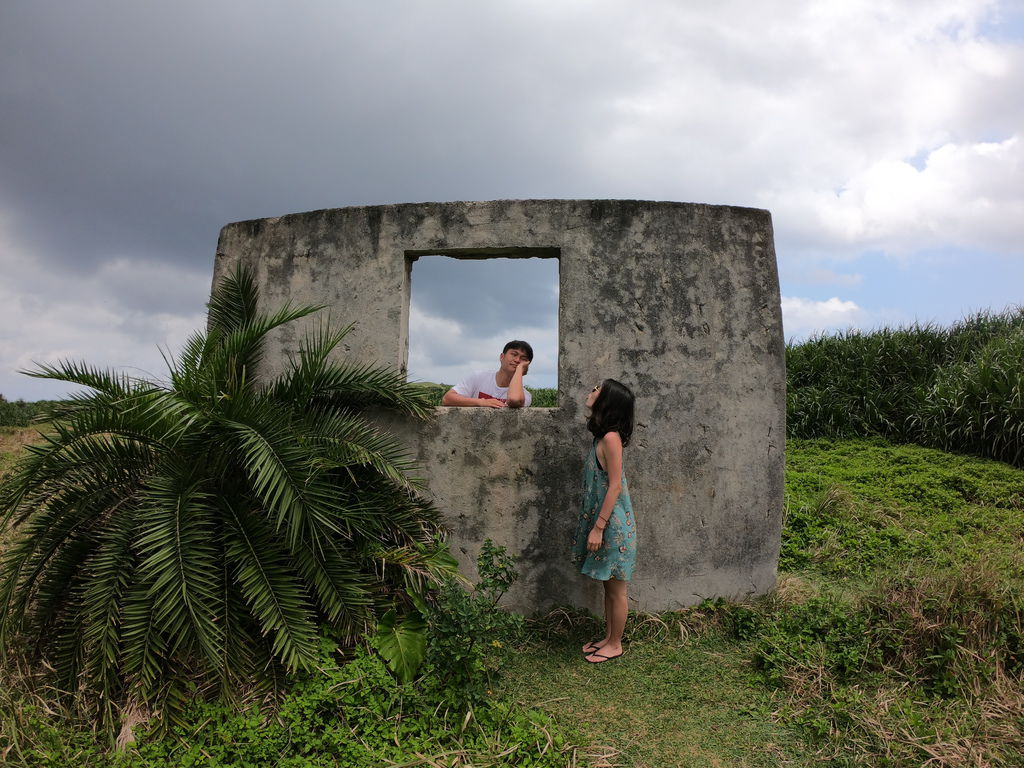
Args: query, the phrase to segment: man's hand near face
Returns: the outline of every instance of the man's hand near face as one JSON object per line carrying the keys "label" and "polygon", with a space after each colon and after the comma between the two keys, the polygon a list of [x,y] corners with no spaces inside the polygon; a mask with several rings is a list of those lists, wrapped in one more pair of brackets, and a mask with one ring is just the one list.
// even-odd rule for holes
{"label": "man's hand near face", "polygon": [[518,363],[508,386],[508,406],[512,408],[517,408],[524,407],[526,402],[525,393],[523,385],[523,378],[528,371],[529,367],[531,361],[522,356]]}

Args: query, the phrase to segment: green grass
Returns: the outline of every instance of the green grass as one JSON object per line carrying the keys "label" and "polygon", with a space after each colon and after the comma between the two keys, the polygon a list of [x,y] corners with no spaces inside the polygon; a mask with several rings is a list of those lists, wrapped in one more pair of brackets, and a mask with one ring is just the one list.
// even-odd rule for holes
{"label": "green grass", "polygon": [[752,673],[750,645],[730,641],[717,631],[682,637],[667,626],[660,637],[633,640],[622,659],[596,666],[583,662],[579,647],[598,633],[596,622],[589,621],[522,648],[509,668],[506,692],[527,705],[544,709],[575,731],[580,749],[595,765],[603,764],[657,768],[662,766],[697,767],[722,765],[737,768],[816,765],[808,748],[793,729],[773,723],[766,714],[773,708],[771,691],[751,684]]}
{"label": "green grass", "polygon": [[937,567],[965,567],[984,555],[1009,576],[1024,578],[1024,562],[1021,557],[1021,533],[1024,529],[1024,472],[995,461],[957,455],[911,445],[898,446],[878,439],[840,441],[790,440],[788,447],[786,478],[786,519],[780,568],[785,571],[811,570],[831,576],[861,576],[903,562],[922,562]]}
{"label": "green grass", "polygon": [[[787,451],[786,518],[779,590],[772,596],[744,606],[717,601],[672,614],[630,616],[624,658],[595,668],[582,660],[578,646],[600,633],[597,619],[561,611],[533,622],[525,641],[513,647],[497,698],[540,710],[553,720],[539,723],[559,739],[561,764],[582,766],[877,766],[915,768],[924,764],[1018,768],[1024,764],[1024,472],[1002,463],[874,439],[857,440],[790,440]],[[32,698],[16,699],[9,678],[0,682],[0,752],[12,730],[46,745],[56,760],[90,766],[110,766],[105,747],[38,685]],[[459,765],[490,765],[496,753],[513,745],[516,736],[499,725]],[[30,431],[0,431],[0,469],[8,463]],[[537,733],[527,722],[519,730]]]}
{"label": "green grass", "polygon": [[1024,766],[1024,568],[1024,471],[993,461],[875,440],[790,440],[787,451],[787,515],[783,541],[783,568],[777,593],[747,606],[718,602],[655,617],[632,617],[627,628],[627,654],[619,661],[595,669],[581,660],[578,646],[598,633],[597,620],[566,616],[535,622],[532,642],[520,648],[507,683],[508,693],[552,713],[563,726],[580,734],[579,743],[604,747],[614,766],[696,765],[818,765],[915,767],[937,756],[936,766]]}

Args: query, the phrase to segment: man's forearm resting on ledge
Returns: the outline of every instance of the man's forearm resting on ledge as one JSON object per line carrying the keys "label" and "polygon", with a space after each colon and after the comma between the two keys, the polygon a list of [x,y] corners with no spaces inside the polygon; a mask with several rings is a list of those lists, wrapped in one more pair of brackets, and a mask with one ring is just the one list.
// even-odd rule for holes
{"label": "man's forearm resting on ledge", "polygon": [[453,389],[445,393],[442,399],[442,405],[446,406],[465,407],[486,407],[497,408],[506,407],[506,404],[494,398],[474,398],[461,395]]}

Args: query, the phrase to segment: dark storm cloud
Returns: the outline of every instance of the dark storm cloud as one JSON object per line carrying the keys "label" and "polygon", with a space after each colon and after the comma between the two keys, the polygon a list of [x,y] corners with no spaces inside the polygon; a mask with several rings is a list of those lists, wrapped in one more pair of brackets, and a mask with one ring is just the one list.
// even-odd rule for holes
{"label": "dark storm cloud", "polygon": [[[1002,4],[788,2],[785,15],[772,3],[579,0],[490,3],[470,0],[418,2],[185,0],[151,4],[130,0],[26,0],[0,3],[0,390],[10,395],[13,371],[31,361],[73,356],[121,365],[161,342],[170,344],[201,323],[218,231],[227,222],[330,207],[405,202],[515,198],[643,198],[751,205],[772,209],[780,267],[799,262],[861,276],[856,302],[867,324],[887,317],[873,300],[893,252],[911,257],[939,247],[1021,254],[1019,168],[1024,152],[1020,17],[1011,13],[1008,38],[994,34]],[[492,365],[504,331],[489,334],[466,319],[521,318],[515,328],[550,340],[531,377],[556,360],[555,317],[529,294],[504,289],[487,299],[475,277],[433,279],[428,272],[413,274],[424,292],[416,316],[427,342],[418,364],[467,352],[474,364]],[[930,306],[961,307],[962,281],[947,280],[946,290],[903,310],[931,317]],[[833,309],[831,290],[798,298],[810,330]],[[866,250],[886,256],[875,272],[854,266]],[[465,365],[420,373],[425,378],[453,381]],[[992,269],[985,284],[1006,286],[1005,273]],[[979,289],[970,304],[983,307],[992,289]],[[836,300],[850,302],[849,285]]]}
{"label": "dark storm cloud", "polygon": [[[513,14],[452,4],[402,5],[400,13],[386,4],[307,5],[231,3],[142,4],[134,2],[43,3],[7,4],[0,34],[2,132],[0,148],[0,204],[12,214],[15,236],[42,257],[84,272],[115,254],[209,265],[219,227],[229,221],[352,204],[551,195],[550,177],[573,165],[572,129],[592,117],[580,93],[564,99],[547,78],[556,51],[544,46],[544,34]],[[544,179],[526,169],[545,167]],[[506,63],[491,64],[499,53]]]}

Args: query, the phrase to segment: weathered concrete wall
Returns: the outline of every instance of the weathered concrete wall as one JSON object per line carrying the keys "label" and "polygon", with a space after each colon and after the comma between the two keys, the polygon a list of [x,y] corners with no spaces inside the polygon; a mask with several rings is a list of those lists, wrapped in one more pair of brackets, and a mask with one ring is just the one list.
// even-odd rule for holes
{"label": "weathered concrete wall", "polygon": [[[766,211],[733,207],[633,201],[532,200],[417,204],[336,209],[230,224],[220,232],[214,281],[242,261],[255,269],[268,308],[289,301],[327,304],[336,322],[359,324],[347,340],[346,357],[404,367],[407,355],[411,263],[417,256],[437,253],[460,257],[539,256],[560,258],[559,408],[514,410],[440,408],[430,423],[397,425],[424,466],[429,486],[453,531],[454,549],[469,576],[482,540],[488,537],[521,556],[521,577],[508,603],[525,612],[565,603],[600,609],[600,586],[572,570],[567,555],[580,496],[580,472],[589,441],[582,402],[590,388],[608,376],[629,384],[637,396],[637,429],[624,457],[638,523],[639,557],[631,592],[633,606],[648,610],[672,609],[714,596],[742,596],[764,592],[774,586],[781,528],[785,399],[784,351],[779,292],[770,215]],[[295,348],[301,332],[292,327],[276,337],[268,361],[272,373]]]}

